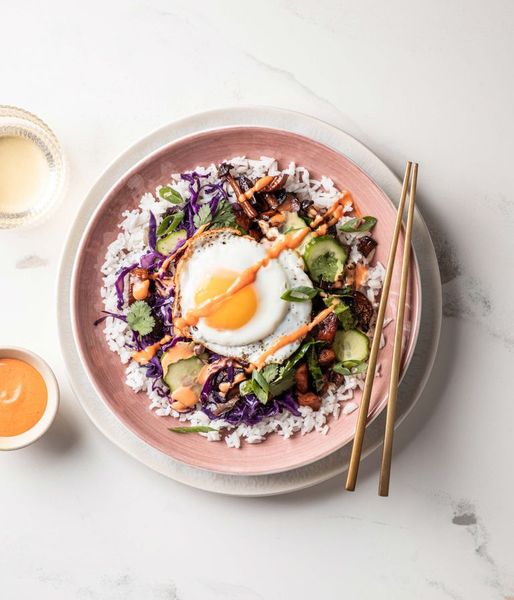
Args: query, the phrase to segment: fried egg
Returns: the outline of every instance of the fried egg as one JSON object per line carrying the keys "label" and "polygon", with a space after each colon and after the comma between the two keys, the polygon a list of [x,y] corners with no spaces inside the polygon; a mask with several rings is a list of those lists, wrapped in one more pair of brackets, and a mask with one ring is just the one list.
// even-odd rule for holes
{"label": "fried egg", "polygon": [[[281,253],[278,259],[270,260],[267,266],[259,269],[255,281],[232,295],[207,317],[201,318],[195,326],[190,327],[190,334],[194,341],[201,343],[215,353],[247,361],[254,362],[283,335],[289,334],[310,321],[311,302],[287,302],[280,298],[287,289],[300,286],[313,286],[303,269],[303,261],[294,251],[288,250]],[[193,242],[179,262],[175,276],[176,294],[174,311],[175,317],[185,315],[188,311],[226,291],[240,274],[266,257],[266,247],[249,236],[242,236],[230,229],[206,232]],[[301,338],[277,351],[267,362],[282,362],[299,346]]]}

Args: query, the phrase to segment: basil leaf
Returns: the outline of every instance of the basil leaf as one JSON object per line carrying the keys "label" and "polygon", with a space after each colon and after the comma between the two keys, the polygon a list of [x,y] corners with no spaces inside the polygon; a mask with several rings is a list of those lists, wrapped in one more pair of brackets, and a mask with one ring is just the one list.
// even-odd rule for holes
{"label": "basil leaf", "polygon": [[369,231],[376,225],[377,221],[376,217],[367,216],[360,218],[354,218],[346,222],[338,228],[342,232],[349,233],[364,232]]}
{"label": "basil leaf", "polygon": [[337,363],[332,366],[332,370],[336,373],[346,376],[350,376],[351,374],[351,370],[346,367],[344,367],[342,363]]}
{"label": "basil leaf", "polygon": [[173,204],[179,204],[183,202],[183,199],[180,193],[175,190],[169,186],[164,186],[159,189],[159,196],[163,199]]}
{"label": "basil leaf", "polygon": [[309,300],[313,298],[318,294],[319,290],[315,288],[307,286],[297,286],[299,287],[292,288],[288,290],[281,295],[281,299],[286,301],[293,302],[304,302]]}
{"label": "basil leaf", "polygon": [[187,427],[179,427],[169,428],[169,431],[182,434],[189,433],[207,433],[213,431],[217,431],[217,430],[208,426],[193,426]]}
{"label": "basil leaf", "polygon": [[184,212],[179,211],[175,213],[170,215],[169,215],[163,219],[159,226],[157,230],[157,235],[163,237],[174,231],[182,221],[184,217]]}

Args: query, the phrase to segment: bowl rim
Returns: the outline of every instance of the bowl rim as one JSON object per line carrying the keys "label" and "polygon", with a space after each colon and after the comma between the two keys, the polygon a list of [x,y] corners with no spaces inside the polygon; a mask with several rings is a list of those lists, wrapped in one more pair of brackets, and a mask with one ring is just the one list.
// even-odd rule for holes
{"label": "bowl rim", "polygon": [[[199,131],[185,134],[163,144],[146,154],[126,169],[108,189],[89,217],[80,237],[73,260],[70,285],[70,306],[71,326],[75,340],[78,338],[78,328],[76,307],[74,302],[77,285],[77,265],[84,249],[89,232],[111,196],[142,168],[170,150],[173,146],[201,135],[230,130],[245,129],[273,130],[306,139],[341,155],[358,171],[380,190],[386,202],[396,211],[396,206],[389,195],[376,180],[351,158],[324,142],[319,141],[305,133],[293,132],[283,128],[271,125],[245,124],[232,124],[205,128]],[[107,406],[113,416],[122,422],[125,427],[145,443],[165,453],[171,458],[181,464],[214,473],[227,475],[260,476],[290,471],[282,467],[241,473],[222,466],[218,468],[199,466],[181,458],[168,454],[163,450],[155,447],[147,440],[110,406],[96,382],[94,373],[85,359],[84,349],[77,343],[77,351],[83,366],[97,395]],[[415,351],[421,324],[422,296],[419,263],[414,246],[411,246],[411,268],[415,277],[414,284],[417,291],[415,309],[416,319],[412,321],[414,326],[409,337],[409,342],[405,348],[400,377],[400,383],[406,374]],[[295,465],[293,468],[300,468],[321,459],[351,443],[354,435],[342,442],[333,450],[328,450],[312,459],[308,459]],[[376,407],[369,412],[366,424],[367,429],[385,408],[385,404],[380,407]]]}
{"label": "bowl rim", "polygon": [[31,428],[24,432],[15,436],[0,436],[0,451],[7,451],[19,449],[27,446],[35,442],[46,433],[52,424],[56,416],[60,402],[60,394],[57,380],[51,368],[46,361],[37,354],[29,350],[15,346],[0,346],[0,358],[15,358],[26,362],[37,370],[42,376],[45,382],[47,389],[47,403],[43,415]]}

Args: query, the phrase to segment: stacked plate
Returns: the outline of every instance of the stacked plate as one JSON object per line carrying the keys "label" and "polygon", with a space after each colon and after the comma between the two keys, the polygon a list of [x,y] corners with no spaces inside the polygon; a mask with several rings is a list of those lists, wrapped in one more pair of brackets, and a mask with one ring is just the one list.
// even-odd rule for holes
{"label": "stacked plate", "polygon": [[[166,418],[158,418],[148,410],[147,402],[124,385],[124,368],[105,343],[101,329],[91,326],[102,309],[100,293],[102,265],[108,244],[115,238],[122,211],[136,207],[142,194],[167,181],[170,174],[221,161],[232,156],[274,156],[283,166],[292,161],[306,167],[313,176],[330,175],[338,188],[351,190],[363,212],[378,217],[381,227],[375,234],[384,263],[395,218],[394,204],[399,196],[400,182],[376,156],[349,135],[316,119],[293,112],[266,108],[238,108],[203,113],[166,126],[151,134],[121,155],[105,172],[87,196],[70,234],[62,259],[59,290],[60,326],[61,343],[72,385],[89,417],[113,442],[148,466],[178,481],[200,488],[227,494],[250,495],[278,494],[313,485],[346,470],[357,413],[331,422],[327,435],[313,433],[286,440],[275,434],[259,445],[243,444],[240,449],[230,449],[222,442],[213,444],[200,436],[170,436]],[[417,212],[413,239],[415,256],[411,269],[408,317],[406,321],[403,372],[398,408],[399,424],[419,397],[431,369],[438,341],[441,316],[441,289],[434,248],[422,217]],[[387,377],[376,381],[363,453],[368,454],[380,444],[383,428],[381,413],[386,404]],[[382,370],[387,373],[392,351],[387,343],[381,354]],[[399,284],[398,272],[392,283],[391,303]]]}

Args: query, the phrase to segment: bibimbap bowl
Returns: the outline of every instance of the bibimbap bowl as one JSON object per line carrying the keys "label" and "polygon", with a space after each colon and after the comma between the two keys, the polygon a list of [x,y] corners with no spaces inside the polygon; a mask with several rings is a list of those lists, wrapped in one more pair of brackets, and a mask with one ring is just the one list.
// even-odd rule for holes
{"label": "bibimbap bowl", "polygon": [[[150,212],[156,219],[156,229],[167,216],[157,189],[170,184],[172,174],[185,173],[201,166],[207,174],[211,164],[218,165],[229,158],[236,178],[246,171],[256,181],[259,175],[287,170],[289,189],[301,180],[310,181],[326,199],[326,206],[344,190],[348,190],[363,215],[372,215],[378,219],[372,234],[378,245],[371,263],[379,286],[380,264],[385,262],[395,217],[394,207],[382,191],[349,160],[325,146],[296,134],[263,128],[238,127],[205,132],[178,141],[158,151],[133,168],[109,193],[97,210],[84,234],[76,261],[72,285],[74,330],[85,366],[99,395],[122,422],[146,442],[176,459],[197,467],[233,474],[262,474],[286,470],[306,464],[327,455],[351,440],[354,430],[362,375],[346,377],[347,381],[338,387],[332,384],[321,410],[313,410],[308,406],[290,406],[291,396],[278,397],[266,403],[267,421],[263,427],[235,411],[227,421],[232,427],[227,430],[220,426],[220,420],[205,420],[200,411],[177,412],[169,409],[172,400],[146,397],[147,384],[142,377],[145,370],[131,359],[129,336],[133,334],[122,320],[110,318],[97,326],[92,326],[105,309],[127,318],[128,302],[113,310],[112,303],[118,300],[108,293],[124,264],[124,254],[131,254],[126,240],[128,232],[149,230]],[[405,324],[404,369],[413,350],[418,327],[419,280],[415,260],[411,272],[408,313]],[[387,380],[379,375],[375,383],[369,419],[373,419],[385,405]],[[385,329],[385,345],[380,354],[381,371],[387,374],[391,358],[391,334]],[[203,425],[215,430],[203,434],[179,435],[169,429]],[[387,318],[394,316],[399,273],[394,274]],[[188,201],[188,174],[176,187]],[[149,252],[147,237],[138,246],[139,257]],[[247,162],[233,158],[244,156],[256,160],[250,172]],[[125,225],[116,249],[119,226],[122,221]],[[128,367],[119,361],[128,359]],[[132,351],[138,351],[137,341]]]}

